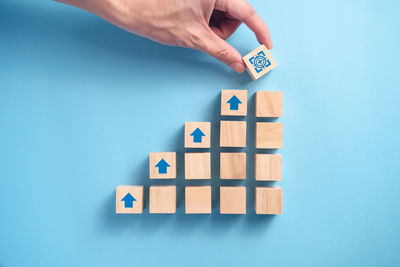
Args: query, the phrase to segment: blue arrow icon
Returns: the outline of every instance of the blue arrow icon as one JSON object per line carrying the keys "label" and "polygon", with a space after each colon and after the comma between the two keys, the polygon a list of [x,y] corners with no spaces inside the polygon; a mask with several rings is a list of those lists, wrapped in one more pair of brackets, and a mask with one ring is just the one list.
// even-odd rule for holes
{"label": "blue arrow icon", "polygon": [[170,166],[164,159],[162,159],[154,166],[157,167],[159,170],[159,174],[166,174],[167,172],[167,167],[171,167]]}
{"label": "blue arrow icon", "polygon": [[234,95],[226,102],[229,104],[230,104],[230,110],[238,110],[238,108],[239,104],[243,103]]}
{"label": "blue arrow icon", "polygon": [[133,201],[136,201],[136,199],[129,193],[120,201],[124,201],[125,202],[124,205],[125,208],[132,208],[133,206]]}
{"label": "blue arrow icon", "polygon": [[193,136],[193,142],[196,143],[201,143],[202,141],[202,137],[206,135],[198,128],[197,128],[189,135],[192,136]]}

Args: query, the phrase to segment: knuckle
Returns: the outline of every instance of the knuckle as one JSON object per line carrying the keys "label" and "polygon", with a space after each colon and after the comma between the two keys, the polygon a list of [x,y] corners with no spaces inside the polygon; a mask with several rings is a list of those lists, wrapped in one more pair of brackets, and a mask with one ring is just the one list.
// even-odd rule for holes
{"label": "knuckle", "polygon": [[253,17],[255,14],[256,13],[254,8],[250,5],[249,4],[247,12],[246,17],[247,18]]}
{"label": "knuckle", "polygon": [[197,48],[201,47],[203,43],[203,39],[201,35],[198,31],[188,31],[182,34],[184,36],[183,39],[184,41],[183,46],[187,48]]}
{"label": "knuckle", "polygon": [[222,48],[220,49],[216,52],[215,57],[216,58],[221,61],[224,61],[229,55],[229,49],[227,48]]}

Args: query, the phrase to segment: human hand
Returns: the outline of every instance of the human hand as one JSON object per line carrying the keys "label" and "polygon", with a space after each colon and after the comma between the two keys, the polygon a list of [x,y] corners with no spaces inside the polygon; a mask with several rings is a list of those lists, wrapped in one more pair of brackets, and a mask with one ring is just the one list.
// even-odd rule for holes
{"label": "human hand", "polygon": [[251,6],[244,0],[57,0],[86,10],[99,16],[113,24],[133,33],[167,45],[185,47],[200,50],[216,58],[240,73],[245,70],[245,66],[238,51],[225,41],[228,37],[232,35],[243,21],[255,34],[260,44],[265,44],[269,50],[273,47],[267,26]]}

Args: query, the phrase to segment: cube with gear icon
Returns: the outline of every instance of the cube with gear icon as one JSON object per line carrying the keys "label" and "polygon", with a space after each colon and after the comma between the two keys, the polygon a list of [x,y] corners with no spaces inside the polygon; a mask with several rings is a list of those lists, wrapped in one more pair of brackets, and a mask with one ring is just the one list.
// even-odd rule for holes
{"label": "cube with gear icon", "polygon": [[272,57],[270,53],[267,49],[265,45],[261,45],[261,46],[251,52],[242,58],[246,66],[246,69],[249,74],[252,78],[254,80],[255,80],[261,77],[269,72],[276,67],[277,67],[277,65],[275,61]]}

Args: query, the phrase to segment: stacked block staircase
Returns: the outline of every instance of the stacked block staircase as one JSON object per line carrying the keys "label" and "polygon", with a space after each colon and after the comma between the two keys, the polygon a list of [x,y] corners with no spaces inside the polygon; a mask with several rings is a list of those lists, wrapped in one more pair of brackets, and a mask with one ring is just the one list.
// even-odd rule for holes
{"label": "stacked block staircase", "polygon": [[[255,147],[259,152],[254,153],[254,180],[259,181],[280,181],[282,177],[282,156],[278,154],[267,154],[262,150],[279,149],[283,147],[283,124],[278,122],[267,122],[255,121]],[[184,139],[184,147],[191,151],[184,154],[184,174],[186,180],[211,180],[211,152],[203,152],[211,148],[211,136],[213,132],[211,122],[185,122]],[[246,148],[246,142],[247,122],[236,119],[247,115],[247,90],[221,90],[221,116],[229,116],[234,120],[221,120],[219,144],[221,148]],[[176,185],[150,185],[149,190],[149,214],[172,214],[176,213],[177,192]],[[143,213],[144,203],[144,186],[121,185],[116,188],[116,214],[138,214]],[[212,185],[187,185],[185,189],[185,214],[212,214]],[[219,180],[246,180],[246,159],[249,155],[245,152],[230,152],[220,151],[219,156],[220,161]],[[183,164],[177,161],[176,152],[151,152],[149,156],[149,179],[177,179],[177,164]],[[220,214],[246,214],[246,186],[221,186],[219,190],[219,206]],[[255,186],[255,213],[259,215],[268,214],[282,214],[282,191],[281,187]],[[255,114],[256,118],[277,118],[282,116],[283,104],[283,92],[256,91]]]}

